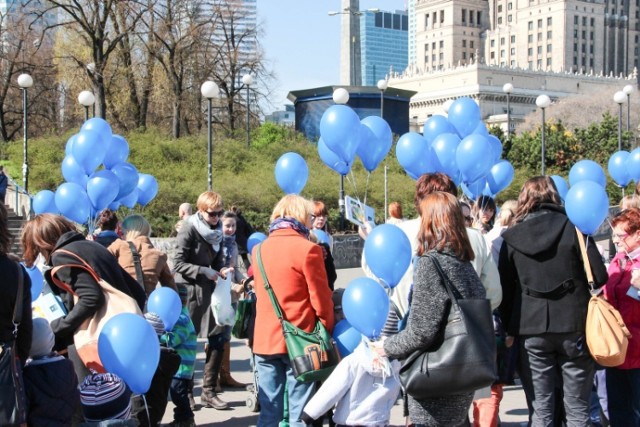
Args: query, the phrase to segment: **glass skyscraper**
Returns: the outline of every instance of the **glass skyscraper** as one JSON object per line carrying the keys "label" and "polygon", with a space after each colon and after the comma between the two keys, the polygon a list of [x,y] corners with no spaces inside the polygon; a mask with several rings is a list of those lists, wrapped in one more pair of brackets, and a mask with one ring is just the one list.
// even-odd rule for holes
{"label": "glass skyscraper", "polygon": [[362,86],[376,86],[378,80],[384,79],[391,69],[401,72],[405,70],[408,64],[408,14],[404,11],[390,12],[381,11],[374,13],[364,13],[360,18]]}

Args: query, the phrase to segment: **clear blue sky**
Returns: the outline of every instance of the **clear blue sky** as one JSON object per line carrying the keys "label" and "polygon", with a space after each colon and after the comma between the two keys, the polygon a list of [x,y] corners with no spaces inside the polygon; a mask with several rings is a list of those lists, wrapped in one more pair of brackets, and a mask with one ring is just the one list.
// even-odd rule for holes
{"label": "clear blue sky", "polygon": [[[341,7],[341,0],[257,0],[258,20],[264,32],[264,36],[260,40],[265,53],[267,68],[273,70],[276,76],[271,101],[274,107],[267,107],[267,113],[274,109],[278,110],[283,109],[284,104],[290,103],[286,98],[289,91],[339,84],[340,49],[340,15],[329,16],[328,11],[339,11]],[[360,0],[360,9],[378,8],[385,11],[405,10],[405,0]]]}

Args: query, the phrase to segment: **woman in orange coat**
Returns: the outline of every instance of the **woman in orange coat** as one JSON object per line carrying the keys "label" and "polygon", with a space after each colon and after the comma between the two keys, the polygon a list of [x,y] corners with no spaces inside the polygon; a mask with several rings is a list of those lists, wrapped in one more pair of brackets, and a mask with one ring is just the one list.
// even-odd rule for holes
{"label": "woman in orange coat", "polygon": [[[322,248],[308,239],[314,203],[296,195],[287,195],[278,202],[272,214],[268,237],[259,248],[265,273],[285,318],[294,325],[310,333],[313,329],[318,318],[328,330],[332,331],[334,324],[332,294],[328,284]],[[298,382],[293,375],[281,327],[265,287],[261,272],[255,271],[254,287],[257,297],[256,316],[253,349],[259,381],[258,397],[261,409],[257,426],[275,426],[283,419],[284,399],[288,397],[289,423],[291,427],[304,426],[300,418],[303,409],[313,393],[314,384]],[[252,265],[257,267],[257,249],[253,250]],[[285,397],[285,383],[288,392]]]}

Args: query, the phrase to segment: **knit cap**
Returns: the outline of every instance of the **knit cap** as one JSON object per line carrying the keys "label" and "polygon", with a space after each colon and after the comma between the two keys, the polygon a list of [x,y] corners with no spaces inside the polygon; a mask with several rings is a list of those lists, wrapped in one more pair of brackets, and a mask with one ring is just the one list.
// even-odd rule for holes
{"label": "knit cap", "polygon": [[30,358],[37,358],[45,356],[51,353],[55,342],[55,338],[53,332],[47,319],[43,318],[34,318],[32,322],[32,342],[29,354]]}
{"label": "knit cap", "polygon": [[151,312],[149,312],[144,315],[145,318],[153,328],[155,330],[156,334],[160,336],[164,334],[166,332],[164,324],[162,320],[158,314]]}
{"label": "knit cap", "polygon": [[87,422],[95,422],[118,419],[123,420],[129,419],[131,414],[131,392],[127,386],[117,375],[110,373],[98,373],[92,370],[92,373],[86,376],[83,382],[80,386],[80,396],[83,414]]}

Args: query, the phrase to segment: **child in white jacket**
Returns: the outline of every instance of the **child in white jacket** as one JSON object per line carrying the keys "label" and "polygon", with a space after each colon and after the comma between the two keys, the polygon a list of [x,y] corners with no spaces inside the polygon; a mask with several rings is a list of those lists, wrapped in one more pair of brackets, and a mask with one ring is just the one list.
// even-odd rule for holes
{"label": "child in white jacket", "polygon": [[365,338],[352,353],[343,359],[304,408],[302,420],[309,424],[324,414],[337,403],[333,419],[337,425],[350,426],[382,427],[388,424],[392,407],[399,396],[400,384],[398,377],[400,363],[380,356],[369,348],[369,344]]}

